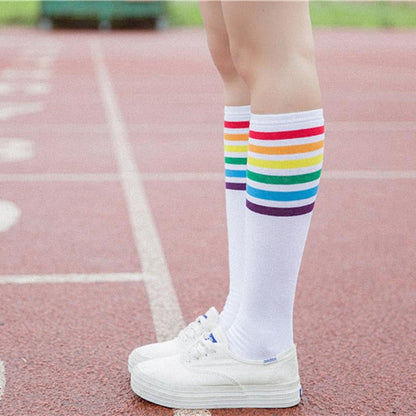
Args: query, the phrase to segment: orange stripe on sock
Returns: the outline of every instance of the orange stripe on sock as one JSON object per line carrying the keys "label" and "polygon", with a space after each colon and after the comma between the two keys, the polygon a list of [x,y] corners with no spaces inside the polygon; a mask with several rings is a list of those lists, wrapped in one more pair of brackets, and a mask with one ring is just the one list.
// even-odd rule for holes
{"label": "orange stripe on sock", "polygon": [[256,153],[263,154],[277,155],[280,154],[291,154],[304,153],[314,151],[323,148],[324,144],[324,140],[317,142],[308,144],[287,146],[277,146],[271,147],[257,146],[249,143],[249,151]]}
{"label": "orange stripe on sock", "polygon": [[234,134],[224,133],[224,140],[235,141],[248,141],[248,133],[246,134]]}

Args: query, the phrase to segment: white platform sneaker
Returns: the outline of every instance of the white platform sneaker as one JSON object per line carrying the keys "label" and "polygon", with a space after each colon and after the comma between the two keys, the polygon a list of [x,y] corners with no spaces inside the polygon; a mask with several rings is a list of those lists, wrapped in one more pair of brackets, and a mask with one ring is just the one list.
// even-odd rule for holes
{"label": "white platform sneaker", "polygon": [[300,402],[301,390],[298,372],[297,354],[295,344],[288,350],[266,360],[247,360],[236,357],[228,350],[226,337],[221,327],[217,327],[207,338],[201,339],[186,352],[176,355],[152,360],[140,363],[134,368],[131,378],[131,387],[136,394],[147,400],[160,405],[173,408],[187,408],[191,409],[204,408],[282,408],[295,406]]}
{"label": "white platform sneaker", "polygon": [[129,356],[128,361],[128,369],[131,373],[133,369],[138,363],[148,360],[177,354],[182,352],[188,348],[202,337],[203,338],[209,335],[212,330],[217,326],[219,314],[215,308],[211,307],[206,313],[207,314],[198,317],[195,321],[191,323],[179,333],[177,337],[171,340],[163,342],[150,344],[139,347],[133,350]]}

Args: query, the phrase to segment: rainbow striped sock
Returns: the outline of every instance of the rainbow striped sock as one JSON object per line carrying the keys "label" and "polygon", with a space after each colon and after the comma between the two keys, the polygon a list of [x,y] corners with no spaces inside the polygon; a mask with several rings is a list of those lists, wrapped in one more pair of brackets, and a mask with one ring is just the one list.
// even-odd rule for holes
{"label": "rainbow striped sock", "polygon": [[249,146],[248,150],[245,228],[245,270],[244,286],[237,315],[227,333],[230,349],[239,356],[251,359],[267,359],[289,348],[293,343],[293,309],[297,278],[317,193],[322,165],[324,138],[324,123],[322,109],[295,113],[265,115],[252,113],[250,121]]}
{"label": "rainbow striped sock", "polygon": [[274,216],[293,216],[305,214],[313,210],[318,188],[322,165],[324,144],[324,130],[323,119],[321,110],[279,115],[254,115],[251,122],[248,155],[247,188],[247,207],[257,213]]}
{"label": "rainbow striped sock", "polygon": [[235,190],[246,190],[247,148],[248,150],[248,137],[250,121],[250,106],[226,106],[224,117],[224,144],[225,166],[226,189]]}
{"label": "rainbow striped sock", "polygon": [[229,269],[229,291],[226,302],[220,316],[220,325],[224,328],[228,328],[233,322],[239,307],[242,290],[242,281],[244,277],[244,241],[246,198],[246,169],[250,112],[250,106],[226,106],[224,113],[224,138],[226,201],[226,208],[228,239]]}

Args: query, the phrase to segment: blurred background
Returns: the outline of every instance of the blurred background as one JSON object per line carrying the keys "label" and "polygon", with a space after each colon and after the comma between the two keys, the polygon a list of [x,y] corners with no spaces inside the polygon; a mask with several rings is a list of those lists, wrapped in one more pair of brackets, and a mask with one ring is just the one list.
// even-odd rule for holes
{"label": "blurred background", "polygon": [[[203,26],[197,1],[109,1],[89,0],[73,1],[62,0],[50,1],[35,0],[27,1],[16,0],[14,1],[0,1],[0,26],[9,26],[13,25],[39,27],[44,29],[61,28],[122,29],[150,28],[163,29],[168,27],[189,26]],[[357,1],[315,1],[311,0],[311,16],[314,25],[320,27],[350,27],[405,28],[416,27],[416,1],[369,1],[365,2]]]}

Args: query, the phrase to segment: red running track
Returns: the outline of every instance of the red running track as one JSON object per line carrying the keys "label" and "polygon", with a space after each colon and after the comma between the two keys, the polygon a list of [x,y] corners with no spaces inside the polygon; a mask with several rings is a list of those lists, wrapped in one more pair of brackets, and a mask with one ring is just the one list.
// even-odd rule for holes
{"label": "red running track", "polygon": [[200,30],[122,33],[47,32],[2,29],[0,43],[0,391],[0,414],[8,416],[91,415],[409,415],[416,414],[415,359],[415,290],[416,120],[415,32],[371,31],[316,31],[316,47],[327,123],[325,171],[300,274],[295,311],[295,330],[304,395],[299,407],[285,410],[221,410],[186,412],[157,407],[138,398],[130,391],[126,360],[134,346],[173,336],[179,328],[212,305],[221,308],[226,295],[227,281],[222,142],[222,90]]}

